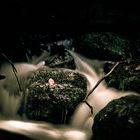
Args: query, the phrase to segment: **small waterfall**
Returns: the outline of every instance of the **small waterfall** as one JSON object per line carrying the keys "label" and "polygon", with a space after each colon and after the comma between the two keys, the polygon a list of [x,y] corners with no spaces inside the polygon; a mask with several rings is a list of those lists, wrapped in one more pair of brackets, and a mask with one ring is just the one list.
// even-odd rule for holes
{"label": "small waterfall", "polygon": [[22,91],[19,91],[24,89],[24,88],[27,77],[33,72],[37,70],[43,66],[44,66],[45,63],[43,62],[41,62],[36,65],[24,63],[20,63],[14,64],[14,68],[15,66],[17,73],[16,71],[17,78],[18,76],[19,84],[14,73],[12,66],[9,64],[5,64],[1,67],[0,72],[2,74],[6,76],[6,78],[2,80],[0,80],[0,116],[8,119],[9,118],[16,118],[17,116],[17,112],[21,104],[21,103],[23,96]]}
{"label": "small waterfall", "polygon": [[[84,103],[79,104],[74,113],[71,119],[70,124],[75,127],[77,128],[81,128],[88,129],[90,130],[94,122],[94,118],[97,113],[102,109],[111,101],[114,99],[120,98],[120,97],[129,95],[135,93],[129,93],[131,92],[126,93],[120,92],[113,89],[107,88],[104,84],[100,83],[100,85],[94,90],[92,94],[88,97],[87,102],[92,106],[93,110],[93,114],[91,114],[91,109],[86,105],[88,104]],[[92,89],[99,80],[100,79],[95,70],[95,68],[98,63],[96,64],[93,61],[94,68],[90,67],[92,66],[88,64],[88,61],[86,64],[87,59],[80,55],[74,52],[70,51],[69,51],[74,58],[75,60],[77,70],[82,73],[87,77],[87,79],[89,82],[88,92]],[[100,61],[99,62],[100,64]]]}
{"label": "small waterfall", "polygon": [[[86,76],[88,83],[88,88],[87,92],[89,92],[95,85],[98,81],[99,80],[99,76],[97,74],[93,69],[88,63],[88,62],[87,63],[85,62],[88,61],[88,60],[88,59],[81,55],[76,53],[77,52],[75,52],[68,50],[69,52],[73,57],[75,61],[76,66],[76,70],[79,72],[80,72]],[[100,63],[98,60],[98,65],[100,65]],[[103,84],[98,85],[101,87],[102,85]]]}
{"label": "small waterfall", "polygon": [[[4,130],[10,132],[23,135],[28,137],[32,139],[33,140],[43,140],[47,139],[52,140],[72,140],[70,139],[77,140],[89,140],[92,134],[91,128],[94,122],[94,116],[111,101],[114,99],[119,98],[123,96],[129,95],[135,93],[124,93],[111,89],[108,88],[101,83],[93,92],[88,98],[87,101],[93,108],[93,114],[91,114],[91,109],[84,103],[79,104],[76,109],[71,119],[70,124],[69,126],[57,126],[43,122],[23,121],[9,120],[11,121],[1,120],[4,119],[17,119],[17,111],[19,108],[23,97],[20,95],[16,93],[19,92],[19,88],[16,81],[14,76],[13,75],[13,71],[8,65],[8,68],[4,66],[4,70],[0,69],[0,74],[6,75],[6,79],[0,80],[0,119],[1,117],[0,124],[0,130]],[[85,75],[88,81],[88,88],[87,93],[93,88],[100,78],[93,67],[89,64],[87,59],[80,55],[74,52],[70,51],[69,50],[70,53],[74,58],[76,65],[76,71]],[[19,63],[21,64],[16,64],[16,69],[17,69],[20,82],[24,85],[24,81],[28,75],[37,70],[45,64],[41,62],[37,65],[27,64]],[[95,65],[94,61],[92,65]]]}
{"label": "small waterfall", "polygon": [[17,117],[17,112],[21,104],[22,96],[18,96],[10,95],[12,93],[9,93],[9,91],[3,88],[1,88],[0,91],[0,118],[6,119],[17,118],[18,116]]}
{"label": "small waterfall", "polygon": [[[85,75],[88,81],[88,86],[87,95],[96,84],[99,80],[100,79],[96,72],[95,71],[86,61],[88,61],[88,59],[83,56],[80,55],[74,52],[70,51],[69,52],[74,58],[76,65],[76,69],[79,73],[80,72]],[[77,108],[73,116],[72,117],[70,124],[75,127],[81,128],[85,128],[89,129],[89,126],[91,129],[93,122],[93,118],[90,118],[91,114],[91,111],[89,107],[85,104],[81,103]],[[94,92],[97,92],[103,89],[104,89],[104,87],[102,83],[101,83]],[[97,65],[100,65],[98,61],[98,63],[96,62]],[[91,101],[94,102],[94,99]]]}

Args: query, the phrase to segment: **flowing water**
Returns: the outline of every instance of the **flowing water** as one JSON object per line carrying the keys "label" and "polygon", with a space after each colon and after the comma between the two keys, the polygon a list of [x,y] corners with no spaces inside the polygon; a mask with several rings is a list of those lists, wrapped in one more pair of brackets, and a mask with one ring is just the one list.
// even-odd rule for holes
{"label": "flowing water", "polygon": [[72,128],[71,128],[67,126],[55,126],[51,124],[43,122],[19,121],[12,120],[8,121],[2,120],[0,122],[0,129],[9,131],[10,132],[18,134],[23,135],[34,140],[88,140],[89,138],[89,137],[85,131]]}
{"label": "flowing water", "polygon": [[[29,75],[43,66],[44,66],[45,63],[43,62],[41,62],[36,65],[29,64],[25,63],[20,63],[14,64],[14,66],[16,69],[15,73],[14,72],[13,67],[9,64],[5,64],[1,67],[0,72],[2,74],[6,76],[6,78],[2,80],[0,80],[0,116],[6,118],[16,118],[17,116],[17,114],[16,114],[21,104],[22,99],[24,96],[22,95],[22,91],[25,87],[25,83],[27,78]],[[17,76],[18,79],[16,79],[16,76]],[[16,73],[16,75],[15,74]]]}
{"label": "flowing water", "polygon": [[[138,95],[137,93],[127,92],[120,92],[114,89],[108,88],[102,83],[100,83],[100,85],[94,90],[92,94],[88,97],[87,102],[92,106],[93,110],[93,114],[91,114],[91,109],[88,107],[86,103],[82,103],[77,107],[73,116],[70,123],[71,123],[71,125],[78,128],[82,128],[91,130],[91,128],[94,122],[94,118],[97,113],[102,109],[111,101],[114,99],[120,98],[120,97],[133,94]],[[100,61],[97,62],[99,63],[94,63],[94,60],[93,62],[94,68],[89,65],[87,59],[80,55],[70,51],[71,55],[74,57],[77,68],[78,71],[84,74],[87,78],[89,82],[89,87],[87,93],[94,87],[99,80],[100,79],[95,70],[100,64]],[[86,62],[87,60],[87,64]]]}
{"label": "flowing water", "polygon": [[[126,94],[108,88],[103,84],[101,83],[93,92],[88,98],[87,101],[93,108],[93,114],[91,114],[91,109],[84,103],[79,104],[74,113],[72,117],[69,125],[64,127],[60,126],[56,126],[43,122],[39,122],[23,121],[21,117],[20,119],[22,120],[11,120],[14,119],[19,119],[17,116],[17,111],[19,108],[23,97],[19,94],[16,93],[19,92],[19,88],[16,80],[14,76],[10,76],[13,75],[13,71],[11,67],[10,66],[6,66],[3,71],[1,68],[0,74],[6,74],[4,75],[8,78],[0,81],[0,115],[1,119],[0,124],[0,129],[9,131],[24,135],[34,140],[44,140],[48,139],[53,140],[58,139],[65,140],[88,140],[91,136],[92,135],[91,128],[94,122],[94,116],[104,107],[112,100],[118,98],[122,96],[125,96],[132,93],[124,93]],[[76,71],[85,75],[88,81],[88,86],[87,93],[93,88],[100,78],[97,74],[95,70],[100,64],[100,62],[96,62],[96,66],[94,62],[93,61],[94,68],[90,66],[87,59],[80,55],[75,53],[76,52],[69,51],[74,58],[76,65]],[[21,64],[21,63],[16,65],[16,68],[18,72],[19,78],[20,76],[19,81],[21,81],[25,78],[31,73],[37,70],[42,66],[43,66],[43,62],[37,65],[25,64]],[[24,86],[24,81],[23,84]],[[5,120],[8,119],[10,120]]]}

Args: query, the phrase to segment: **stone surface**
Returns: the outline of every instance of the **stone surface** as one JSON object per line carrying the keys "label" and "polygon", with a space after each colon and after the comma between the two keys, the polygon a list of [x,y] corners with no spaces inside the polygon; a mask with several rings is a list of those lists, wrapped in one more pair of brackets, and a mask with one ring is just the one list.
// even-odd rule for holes
{"label": "stone surface", "polygon": [[47,65],[52,68],[64,68],[75,69],[75,65],[73,57],[71,56],[69,52],[65,50],[65,46],[61,45],[54,45],[50,46],[50,55],[46,60],[46,65]]}
{"label": "stone surface", "polygon": [[88,57],[96,59],[109,60],[115,60],[115,61],[124,59],[130,55],[129,52],[129,50],[130,42],[122,37],[112,32],[95,32],[91,33],[87,33],[77,37],[74,41],[75,50],[80,53]]}
{"label": "stone surface", "polygon": [[[109,87],[113,87],[123,91],[134,91],[140,94],[140,73],[138,69],[137,71],[137,69],[139,65],[139,60],[137,60],[131,61],[131,59],[129,63],[129,61],[118,65],[112,73],[105,79],[107,84]],[[110,70],[112,66],[111,67],[106,65],[105,68],[105,73],[109,72],[109,70]]]}
{"label": "stone surface", "polygon": [[27,89],[28,89],[28,93],[26,109],[26,114],[29,119],[38,120],[42,120],[53,123],[64,123],[68,121],[71,115],[75,108],[84,98],[86,94],[87,84],[86,78],[82,75],[73,71],[66,70],[62,69],[51,69],[45,68],[36,72],[34,75],[29,78]]}
{"label": "stone surface", "polygon": [[135,140],[140,138],[140,97],[132,95],[133,96],[129,96],[123,97],[122,98],[111,101],[108,105],[97,114],[94,121],[95,121],[94,125],[93,126],[93,140],[125,140],[123,139],[130,140]]}

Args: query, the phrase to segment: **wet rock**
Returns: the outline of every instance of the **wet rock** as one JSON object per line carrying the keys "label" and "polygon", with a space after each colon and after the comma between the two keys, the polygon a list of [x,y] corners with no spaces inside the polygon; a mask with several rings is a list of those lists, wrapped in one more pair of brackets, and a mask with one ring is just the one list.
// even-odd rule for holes
{"label": "wet rock", "polygon": [[140,97],[138,96],[130,95],[132,96],[126,96],[112,101],[103,109],[97,114],[94,121],[95,121],[94,125],[93,126],[93,140],[125,140],[123,139],[132,140],[139,139],[140,137]]}
{"label": "wet rock", "polygon": [[[139,61],[137,60],[133,60],[135,61],[126,62],[118,65],[112,73],[105,79],[108,86],[111,87],[117,88],[117,89],[125,91],[134,91],[138,93],[140,93],[140,74],[139,70],[135,69],[139,66]],[[111,70],[112,65],[107,65],[105,69],[105,73],[109,72],[110,68]]]}
{"label": "wet rock", "polygon": [[0,139],[3,140],[31,140],[31,139],[21,134],[16,133],[4,130],[0,130]]}
{"label": "wet rock", "polygon": [[5,76],[0,74],[0,80],[7,78]]}
{"label": "wet rock", "polygon": [[53,123],[64,123],[68,121],[75,108],[84,98],[86,94],[87,87],[87,83],[86,78],[82,75],[73,71],[69,70],[61,69],[53,69],[43,68],[43,69],[34,73],[29,79],[27,88],[28,94],[26,108],[26,115],[29,119],[38,120],[42,120]]}
{"label": "wet rock", "polygon": [[93,58],[107,60],[121,60],[127,57],[129,57],[129,49],[130,43],[129,41],[114,33],[108,32],[103,32],[105,33],[99,32],[92,32],[94,33],[90,33],[84,34],[76,38],[74,42],[75,50],[80,53],[88,57]]}
{"label": "wet rock", "polygon": [[58,46],[60,45],[54,45],[56,46],[52,46],[51,49],[50,55],[46,61],[46,63],[49,67],[54,68],[65,68],[74,69],[76,68],[75,65],[73,57],[71,56],[69,52],[65,50],[64,46],[62,45]]}

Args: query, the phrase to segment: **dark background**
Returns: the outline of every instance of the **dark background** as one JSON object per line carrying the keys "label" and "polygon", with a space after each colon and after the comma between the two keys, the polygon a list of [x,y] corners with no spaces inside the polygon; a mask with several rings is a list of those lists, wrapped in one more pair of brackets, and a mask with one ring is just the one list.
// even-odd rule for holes
{"label": "dark background", "polygon": [[109,31],[117,33],[122,35],[132,40],[134,39],[140,38],[139,30],[140,20],[140,10],[138,2],[133,1],[127,2],[120,0],[92,0],[78,1],[68,0],[64,1],[46,0],[37,0],[39,1],[31,0],[5,0],[0,4],[1,10],[1,34],[2,38],[1,45],[1,51],[4,52],[8,48],[14,49],[14,47],[19,37],[27,34],[48,34],[53,37],[57,33],[62,34],[67,34],[70,36],[82,34],[86,32],[103,31]]}
{"label": "dark background", "polygon": [[11,1],[9,0],[5,0],[1,5],[2,13],[3,17],[1,21],[4,22],[5,30],[17,31],[17,33],[26,32],[46,32],[51,31],[49,32],[73,31],[77,32],[89,31],[110,30],[119,31],[115,28],[120,28],[120,31],[125,30],[133,31],[136,30],[137,32],[140,21],[140,10],[138,2],[133,1],[127,2],[119,0],[111,1],[113,0],[99,0],[73,1],[68,0],[64,1],[46,0],[40,0],[36,1],[32,0],[15,0]]}

